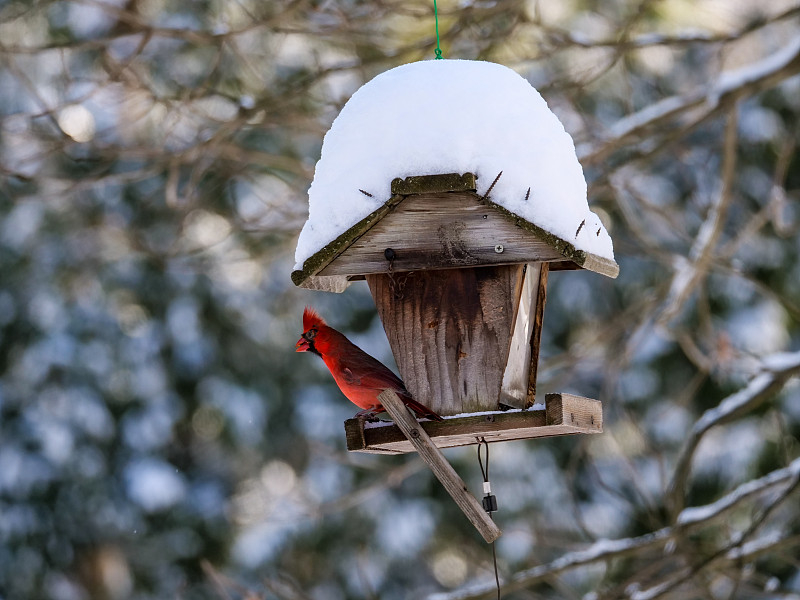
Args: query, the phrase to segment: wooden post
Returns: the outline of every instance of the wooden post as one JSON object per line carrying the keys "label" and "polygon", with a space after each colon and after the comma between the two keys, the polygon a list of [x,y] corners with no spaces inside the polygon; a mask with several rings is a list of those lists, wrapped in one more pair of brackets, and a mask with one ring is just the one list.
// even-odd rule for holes
{"label": "wooden post", "polygon": [[480,503],[471,495],[463,481],[396,394],[391,390],[385,390],[377,397],[397,425],[415,448],[419,455],[427,464],[463,512],[476,528],[487,543],[491,543],[503,533],[484,510]]}
{"label": "wooden post", "polygon": [[505,406],[526,409],[534,403],[528,402],[529,372],[531,365],[531,339],[533,331],[534,314],[537,303],[537,297],[539,276],[543,263],[528,263],[525,268],[523,282],[519,289],[519,295],[516,302],[516,308],[513,331],[508,358],[503,376],[502,385],[500,393],[500,404]]}

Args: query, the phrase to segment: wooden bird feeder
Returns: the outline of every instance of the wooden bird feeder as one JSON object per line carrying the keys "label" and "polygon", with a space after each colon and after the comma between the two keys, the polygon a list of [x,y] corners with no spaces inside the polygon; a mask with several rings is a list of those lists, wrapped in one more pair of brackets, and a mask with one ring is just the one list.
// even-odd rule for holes
{"label": "wooden bird feeder", "polygon": [[[544,410],[529,410],[535,403],[539,348],[549,271],[585,268],[614,278],[619,273],[616,262],[575,249],[572,244],[524,220],[476,193],[476,177],[468,173],[408,177],[391,182],[391,200],[311,257],[291,276],[296,285],[313,289],[341,291],[352,281],[366,279],[387,335],[402,379],[413,396],[442,416],[465,415],[423,425],[438,448],[475,444],[481,439],[499,441],[582,433],[597,433],[603,429],[600,402],[567,394],[546,394]],[[375,427],[357,418],[345,422],[348,451],[396,454],[413,450],[397,427]]]}
{"label": "wooden bird feeder", "polygon": [[550,393],[537,405],[537,369],[548,278],[550,271],[584,269],[614,278],[620,270],[614,260],[588,252],[491,200],[492,181],[482,182],[483,195],[479,194],[476,175],[468,172],[409,176],[385,182],[386,189],[359,192],[389,199],[307,259],[291,274],[295,285],[314,290],[341,292],[352,282],[366,279],[403,381],[416,399],[444,417],[445,421],[416,423],[386,392],[381,399],[395,423],[365,423],[362,418],[345,421],[347,448],[351,451],[397,455],[416,450],[425,459],[488,542],[501,534],[465,490],[458,476],[442,467],[440,448],[509,440],[602,432],[601,402],[568,394]]}

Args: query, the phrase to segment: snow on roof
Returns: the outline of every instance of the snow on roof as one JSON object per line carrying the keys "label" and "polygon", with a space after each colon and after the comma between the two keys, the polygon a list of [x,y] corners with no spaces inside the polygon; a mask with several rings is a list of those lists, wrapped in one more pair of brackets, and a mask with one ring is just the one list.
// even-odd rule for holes
{"label": "snow on roof", "polygon": [[613,260],[612,240],[598,217],[588,209],[586,184],[572,139],[538,92],[516,72],[502,65],[480,61],[454,60],[430,60],[403,65],[380,74],[354,93],[326,134],[309,193],[309,218],[301,232],[296,249],[296,269],[301,269],[304,261],[390,199],[390,184],[393,178],[444,173],[475,173],[478,177],[478,194],[484,194],[500,171],[504,172],[492,190],[490,200],[583,250]]}

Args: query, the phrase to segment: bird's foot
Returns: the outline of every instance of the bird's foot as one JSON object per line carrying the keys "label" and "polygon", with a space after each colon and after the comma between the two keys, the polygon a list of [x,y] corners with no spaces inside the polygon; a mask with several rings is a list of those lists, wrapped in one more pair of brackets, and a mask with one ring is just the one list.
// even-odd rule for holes
{"label": "bird's foot", "polygon": [[356,413],[355,418],[369,422],[377,422],[381,420],[376,416],[376,413],[371,410],[363,410]]}

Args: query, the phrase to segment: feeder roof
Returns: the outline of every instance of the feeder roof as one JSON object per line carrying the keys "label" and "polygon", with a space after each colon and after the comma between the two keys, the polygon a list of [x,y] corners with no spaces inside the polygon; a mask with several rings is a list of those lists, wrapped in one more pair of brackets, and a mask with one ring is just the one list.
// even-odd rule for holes
{"label": "feeder roof", "polygon": [[309,217],[297,241],[295,269],[302,269],[306,260],[390,200],[390,183],[394,178],[437,173],[475,173],[478,177],[478,193],[484,195],[498,173],[503,172],[491,191],[491,200],[515,215],[571,244],[575,249],[613,261],[612,240],[597,215],[589,210],[585,179],[571,138],[539,93],[515,71],[495,63],[459,60],[430,60],[403,65],[380,74],[358,90],[345,105],[325,137],[309,193]]}

